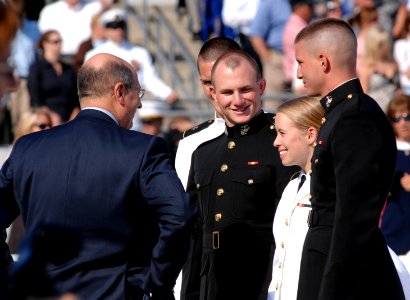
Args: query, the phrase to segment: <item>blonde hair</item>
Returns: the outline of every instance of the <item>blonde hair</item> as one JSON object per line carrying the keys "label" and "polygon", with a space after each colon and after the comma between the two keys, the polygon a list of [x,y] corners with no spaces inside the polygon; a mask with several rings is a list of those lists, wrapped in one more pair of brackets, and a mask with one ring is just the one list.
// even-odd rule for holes
{"label": "blonde hair", "polygon": [[[364,59],[366,63],[370,65],[374,65],[381,60],[392,60],[391,51],[391,40],[390,33],[386,30],[378,26],[373,26],[369,28],[366,34],[364,46],[364,52],[365,54]],[[387,53],[383,53],[380,48],[387,45]],[[388,55],[384,57],[383,55]]]}
{"label": "blonde hair", "polygon": [[33,127],[36,123],[39,117],[42,115],[46,116],[51,128],[51,124],[52,124],[50,115],[46,110],[39,108],[31,108],[31,109],[23,113],[15,127],[14,132],[14,139],[15,141],[19,138],[23,136],[32,132]]}
{"label": "blonde hair", "polygon": [[313,97],[303,96],[286,102],[280,105],[277,110],[277,113],[282,113],[286,115],[295,125],[298,129],[302,130],[306,130],[311,127],[319,130],[324,114],[324,109],[321,104],[319,97]]}

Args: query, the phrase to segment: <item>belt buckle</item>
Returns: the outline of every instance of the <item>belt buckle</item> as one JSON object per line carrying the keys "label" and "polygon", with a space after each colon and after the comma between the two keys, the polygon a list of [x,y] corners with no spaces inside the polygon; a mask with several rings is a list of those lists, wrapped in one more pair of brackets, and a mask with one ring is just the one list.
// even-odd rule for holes
{"label": "belt buckle", "polygon": [[309,229],[312,225],[312,221],[313,217],[312,209],[311,209],[308,214],[307,221],[307,222]]}
{"label": "belt buckle", "polygon": [[213,231],[212,236],[212,245],[214,250],[219,249],[219,231]]}

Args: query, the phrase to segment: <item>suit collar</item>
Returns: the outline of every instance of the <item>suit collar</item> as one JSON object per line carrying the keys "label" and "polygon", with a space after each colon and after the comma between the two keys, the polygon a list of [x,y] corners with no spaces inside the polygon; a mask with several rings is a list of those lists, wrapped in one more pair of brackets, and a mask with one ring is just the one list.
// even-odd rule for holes
{"label": "suit collar", "polygon": [[76,118],[82,119],[85,118],[93,118],[102,120],[107,121],[118,126],[119,126],[117,122],[110,116],[104,112],[100,110],[92,109],[82,109]]}

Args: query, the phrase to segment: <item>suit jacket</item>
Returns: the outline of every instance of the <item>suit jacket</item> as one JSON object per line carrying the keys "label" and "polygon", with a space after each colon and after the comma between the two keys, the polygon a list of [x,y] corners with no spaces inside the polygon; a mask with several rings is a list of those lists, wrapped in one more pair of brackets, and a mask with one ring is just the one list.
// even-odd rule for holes
{"label": "suit jacket", "polygon": [[[203,246],[201,277],[200,299],[266,299],[271,276],[272,258],[274,247],[272,225],[275,209],[284,189],[291,177],[299,168],[283,168],[277,149],[273,145],[276,134],[272,115],[261,112],[248,123],[227,128],[224,134],[199,146],[193,153],[187,189],[194,201],[198,201],[200,207],[203,238]],[[188,294],[185,299],[198,299]]]}
{"label": "suit jacket", "polygon": [[[45,224],[55,224],[78,232],[82,240],[82,246],[77,257],[50,266],[47,271],[59,292],[71,291],[86,299],[124,299],[135,291],[142,291],[169,295],[185,260],[188,249],[192,219],[195,209],[189,203],[187,195],[170,162],[169,153],[162,138],[131,131],[118,126],[107,114],[96,110],[82,110],[74,120],[64,125],[22,137],[15,145],[11,155],[0,171],[0,211],[4,212],[0,221],[0,229],[7,228],[20,211],[27,231]],[[7,251],[3,244],[2,251]]]}
{"label": "suit jacket", "polygon": [[402,288],[399,279],[382,234],[378,226],[381,212],[389,191],[393,176],[396,158],[395,138],[391,125],[376,101],[364,94],[358,78],[347,82],[335,89],[321,100],[325,113],[317,140],[317,144],[312,159],[311,192],[312,213],[302,255],[298,294],[298,300],[379,299],[404,299]]}

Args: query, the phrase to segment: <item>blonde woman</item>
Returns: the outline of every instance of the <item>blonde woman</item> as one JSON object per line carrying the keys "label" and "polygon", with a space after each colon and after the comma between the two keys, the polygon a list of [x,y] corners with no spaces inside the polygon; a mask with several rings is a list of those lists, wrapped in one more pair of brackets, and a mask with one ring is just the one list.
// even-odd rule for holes
{"label": "blonde woman", "polygon": [[391,34],[383,28],[376,26],[369,28],[366,34],[364,44],[364,55],[362,59],[362,67],[359,71],[359,76],[364,92],[373,97],[385,112],[389,101],[395,94],[398,88],[399,77],[398,76],[398,66],[392,56],[392,47]]}
{"label": "blonde woman", "polygon": [[268,299],[278,299],[291,300],[296,299],[300,264],[303,244],[308,227],[306,221],[311,208],[309,199],[310,187],[310,171],[311,159],[324,110],[320,103],[318,98],[310,97],[301,97],[284,103],[278,108],[275,120],[277,135],[274,144],[280,154],[280,158],[284,166],[298,165],[302,170],[294,176],[285,189],[276,211],[273,226],[273,230],[276,247],[274,258],[272,279],[269,289]]}

